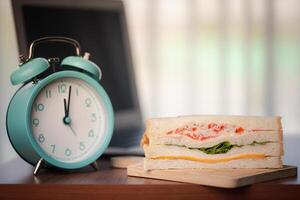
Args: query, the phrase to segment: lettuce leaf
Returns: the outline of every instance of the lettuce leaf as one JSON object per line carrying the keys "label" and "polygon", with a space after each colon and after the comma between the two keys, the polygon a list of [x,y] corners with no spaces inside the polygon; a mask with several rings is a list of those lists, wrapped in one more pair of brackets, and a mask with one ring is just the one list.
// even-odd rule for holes
{"label": "lettuce leaf", "polygon": [[233,145],[228,142],[223,142],[221,143],[220,143],[212,147],[206,148],[200,148],[199,150],[207,154],[221,154],[226,153],[234,147],[238,145]]}
{"label": "lettuce leaf", "polygon": [[[236,145],[232,144],[227,141],[220,143],[214,146],[207,148],[201,148],[197,149],[207,154],[222,154],[226,153],[230,150],[235,147],[241,147],[245,145]],[[252,146],[257,145],[264,145],[269,142],[268,141],[264,142],[257,142],[255,141],[250,144],[247,144]]]}
{"label": "lettuce leaf", "polygon": [[270,142],[267,141],[263,142],[257,142],[256,141],[252,142],[251,144],[248,144],[252,146],[257,145],[263,145]]}

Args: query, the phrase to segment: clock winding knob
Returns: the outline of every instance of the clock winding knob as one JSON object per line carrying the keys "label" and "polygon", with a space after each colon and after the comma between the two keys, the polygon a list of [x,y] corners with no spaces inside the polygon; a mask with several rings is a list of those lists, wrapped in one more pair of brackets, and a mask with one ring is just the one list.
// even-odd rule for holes
{"label": "clock winding knob", "polygon": [[26,59],[24,55],[22,54],[20,55],[19,56],[19,62],[20,62],[19,66],[20,66],[27,61],[26,60]]}
{"label": "clock winding knob", "polygon": [[83,58],[89,60],[91,54],[87,52],[85,52],[83,56]]}

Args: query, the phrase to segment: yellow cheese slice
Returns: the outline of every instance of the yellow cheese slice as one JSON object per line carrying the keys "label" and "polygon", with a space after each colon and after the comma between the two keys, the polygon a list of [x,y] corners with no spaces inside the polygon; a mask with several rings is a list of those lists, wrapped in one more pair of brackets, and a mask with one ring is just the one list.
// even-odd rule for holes
{"label": "yellow cheese slice", "polygon": [[247,158],[250,159],[261,159],[267,157],[267,155],[266,154],[254,153],[247,153],[249,154],[244,154],[234,155],[229,157],[217,158],[209,159],[211,158],[202,158],[190,156],[159,156],[151,157],[151,159],[170,159],[172,160],[177,159],[194,161],[208,163],[212,163],[227,162],[232,160],[243,159]]}

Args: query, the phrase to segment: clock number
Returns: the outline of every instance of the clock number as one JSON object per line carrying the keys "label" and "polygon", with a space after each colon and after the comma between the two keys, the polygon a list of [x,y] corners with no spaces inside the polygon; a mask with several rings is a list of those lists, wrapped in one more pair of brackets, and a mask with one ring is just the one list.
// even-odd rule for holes
{"label": "clock number", "polygon": [[78,88],[76,88],[76,96],[80,95],[79,94]]}
{"label": "clock number", "polygon": [[88,137],[94,137],[94,130],[91,129],[88,133]]}
{"label": "clock number", "polygon": [[90,98],[86,98],[85,101],[86,107],[90,107],[92,102]]}
{"label": "clock number", "polygon": [[41,144],[42,143],[45,141],[45,138],[43,134],[40,134],[38,138],[38,140]]}
{"label": "clock number", "polygon": [[39,124],[39,120],[36,118],[34,118],[32,122],[35,127],[37,127]]}
{"label": "clock number", "polygon": [[44,105],[42,104],[35,104],[35,109],[36,113],[38,111],[43,111],[44,109]]}
{"label": "clock number", "polygon": [[91,116],[91,121],[94,122],[97,120],[96,114],[94,113],[92,113]]}
{"label": "clock number", "polygon": [[47,90],[45,91],[46,97],[47,98],[51,98],[51,90]]}
{"label": "clock number", "polygon": [[80,142],[80,144],[79,149],[83,151],[85,148],[85,146],[84,142]]}
{"label": "clock number", "polygon": [[72,153],[70,149],[68,147],[65,151],[65,155],[67,156],[71,156]]}
{"label": "clock number", "polygon": [[50,145],[52,148],[52,153],[55,153],[55,149],[56,145],[52,144],[54,145]]}
{"label": "clock number", "polygon": [[59,84],[58,87],[58,92],[61,93],[65,93],[66,91],[66,84],[62,83],[63,84]]}

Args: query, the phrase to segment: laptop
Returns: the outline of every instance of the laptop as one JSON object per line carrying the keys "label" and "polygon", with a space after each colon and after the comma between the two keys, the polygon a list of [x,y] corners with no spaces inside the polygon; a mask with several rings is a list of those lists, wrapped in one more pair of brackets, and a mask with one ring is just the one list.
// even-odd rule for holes
{"label": "laptop", "polygon": [[[139,104],[133,67],[124,6],[122,1],[116,0],[42,0],[12,0],[13,10],[19,49],[20,54],[26,55],[29,46],[32,41],[38,38],[49,36],[63,36],[73,38],[79,42],[83,51],[88,51],[91,55],[91,60],[100,66],[103,76],[100,82],[107,92],[112,102],[115,114],[115,124],[113,136],[109,147],[104,154],[109,155],[119,155],[123,154],[140,155],[144,153],[139,146],[139,142],[142,136],[143,126],[143,122]],[[63,46],[58,42],[53,49],[50,44],[41,45],[37,48],[34,56],[40,56],[48,58],[53,57],[63,58],[70,55],[74,55],[74,49]]]}

